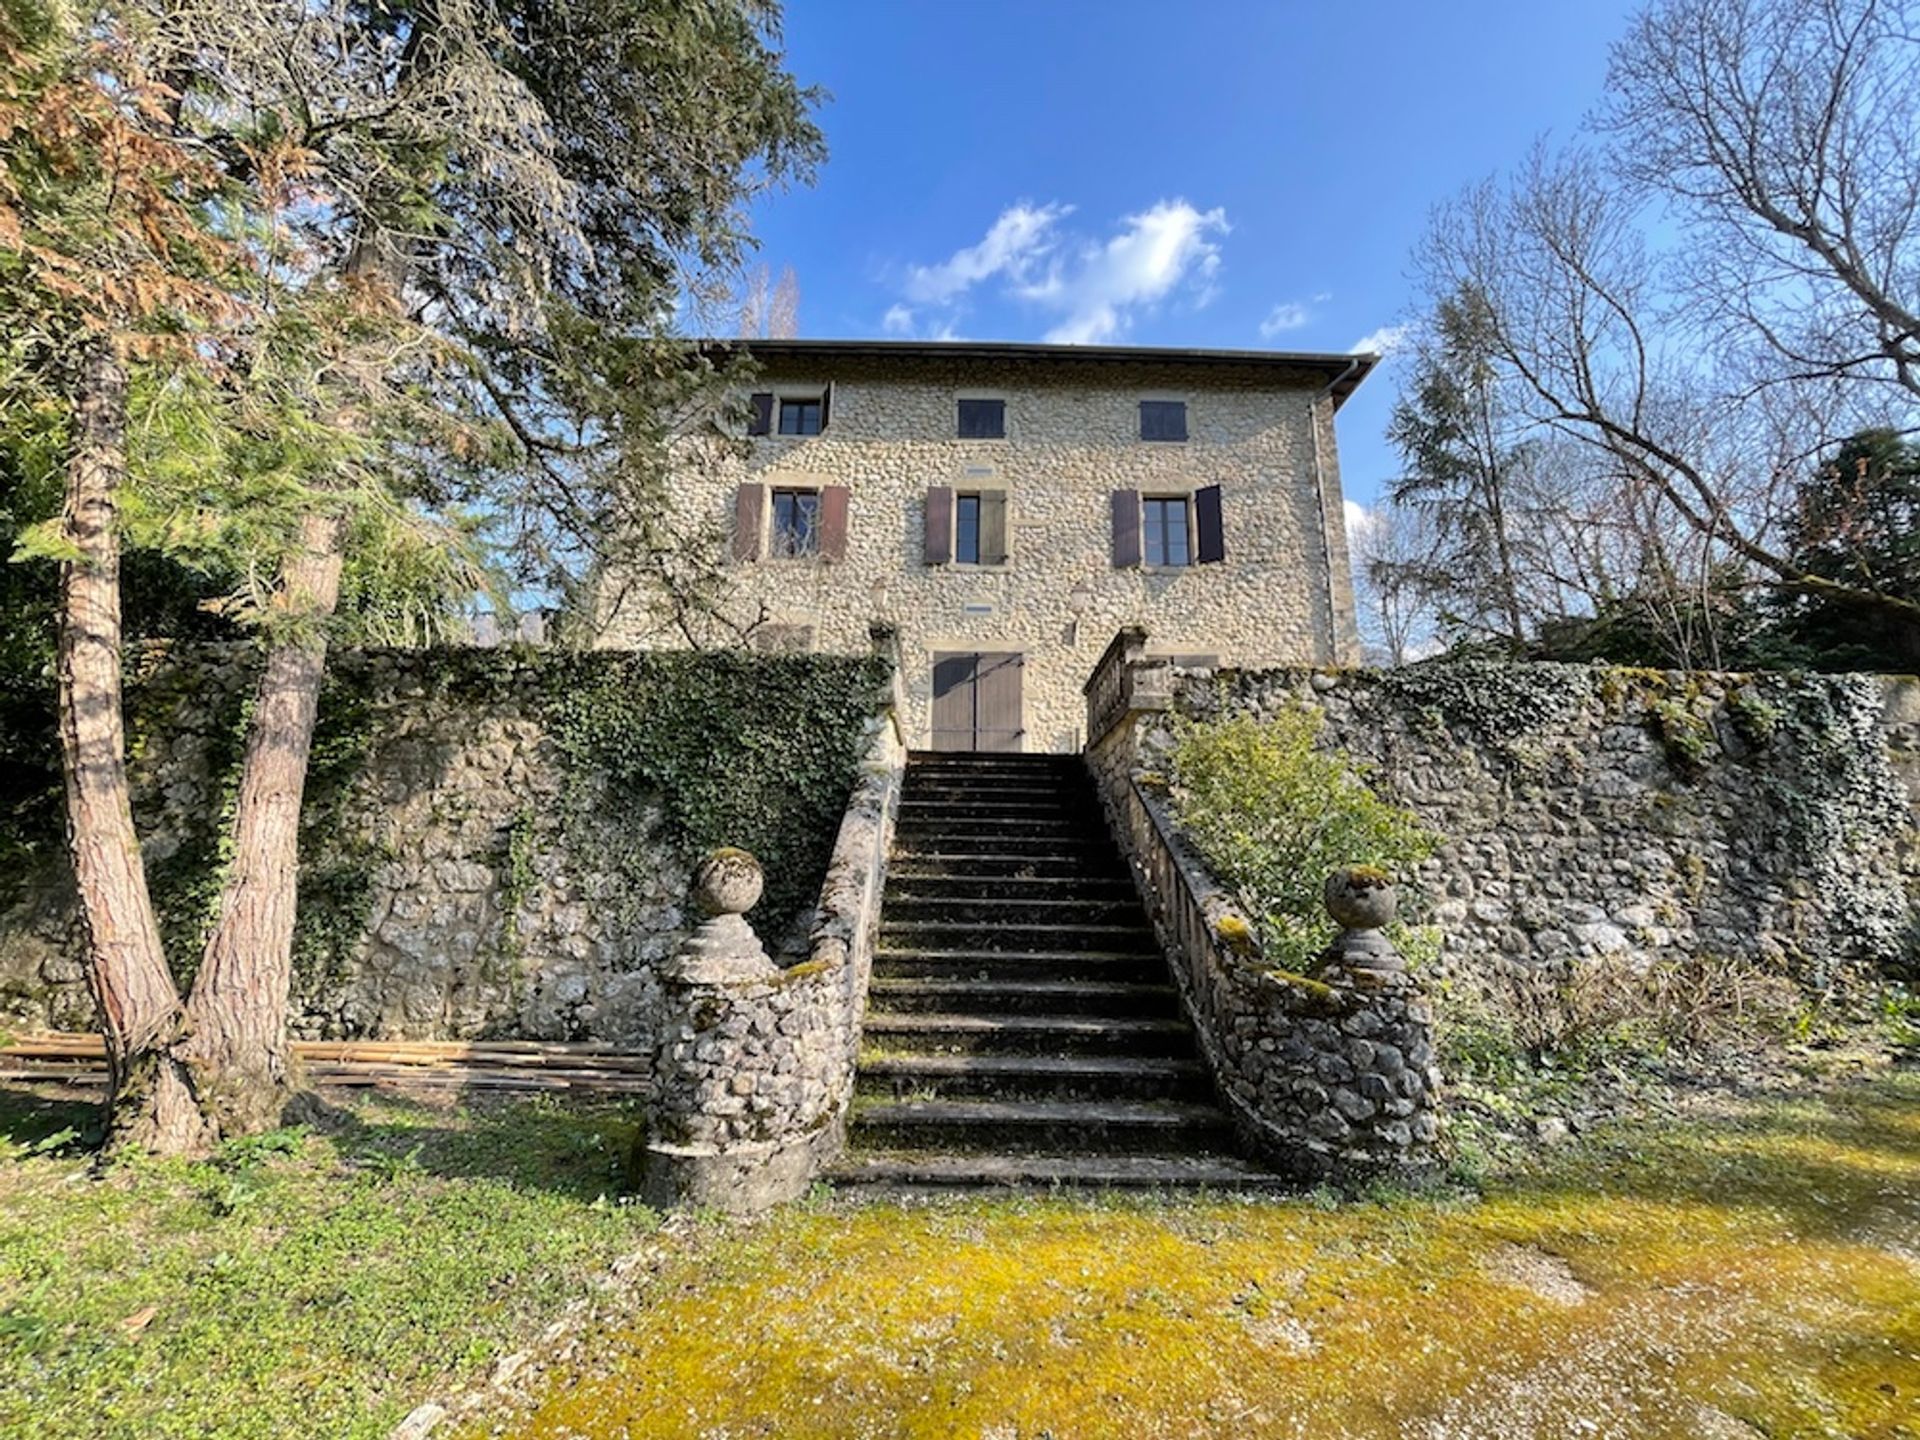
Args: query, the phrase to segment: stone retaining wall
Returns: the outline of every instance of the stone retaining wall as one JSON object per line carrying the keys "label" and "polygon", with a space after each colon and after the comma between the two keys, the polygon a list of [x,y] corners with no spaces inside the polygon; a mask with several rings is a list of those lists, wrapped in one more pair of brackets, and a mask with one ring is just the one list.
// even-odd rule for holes
{"label": "stone retaining wall", "polygon": [[1325,740],[1371,767],[1377,791],[1412,810],[1445,842],[1410,880],[1412,919],[1440,926],[1442,968],[1464,980],[1501,965],[1553,965],[1606,958],[1631,966],[1721,958],[1752,962],[1819,989],[1847,964],[1912,968],[1920,941],[1914,902],[1920,888],[1913,778],[1920,770],[1920,682],[1892,677],[1658,672],[1572,665],[1423,665],[1399,671],[1181,670],[1136,658],[1124,683],[1107,679],[1104,694],[1124,689],[1130,697],[1093,753],[1097,763],[1147,774],[1163,770],[1176,716],[1272,715],[1288,705],[1311,705],[1326,716]]}
{"label": "stone retaining wall", "polygon": [[[301,906],[290,1024],[297,1038],[599,1040],[643,1052],[654,1043],[663,999],[658,970],[693,925],[686,908],[692,841],[674,825],[671,794],[643,789],[568,743],[556,706],[595,680],[684,670],[697,697],[719,671],[767,692],[819,683],[835,698],[805,712],[818,729],[839,713],[846,733],[801,734],[789,717],[753,742],[764,752],[795,745],[846,756],[845,786],[881,723],[885,695],[872,691],[865,661],[826,657],[581,656],[518,650],[338,652],[331,662],[303,821]],[[150,656],[137,666],[130,698],[136,813],[175,968],[191,964],[219,871],[217,850],[252,672],[245,650],[202,650],[185,657]],[[90,1029],[93,1023],[64,855],[54,828],[32,872],[0,876],[0,1023],[23,1029]],[[789,963],[808,954],[810,915],[783,924],[755,912],[771,949]],[[810,867],[826,859],[846,791],[809,799],[819,816]],[[686,785],[713,787],[739,759],[708,732],[710,774],[688,773]],[[818,869],[786,888],[810,895]],[[757,846],[753,835],[715,837]]]}

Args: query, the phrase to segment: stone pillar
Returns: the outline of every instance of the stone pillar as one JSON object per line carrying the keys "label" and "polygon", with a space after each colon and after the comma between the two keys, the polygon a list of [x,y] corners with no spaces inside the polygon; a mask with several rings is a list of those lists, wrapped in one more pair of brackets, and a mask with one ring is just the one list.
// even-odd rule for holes
{"label": "stone pillar", "polygon": [[1328,1099],[1328,1114],[1316,1127],[1338,1172],[1417,1172],[1431,1167],[1438,1130],[1439,1078],[1434,1062],[1432,1011],[1424,989],[1382,929],[1396,918],[1397,892],[1388,874],[1370,867],[1349,867],[1329,874],[1322,893],[1327,912],[1342,928],[1323,956],[1320,978],[1332,991],[1336,1002],[1315,1032]]}
{"label": "stone pillar", "polygon": [[638,1191],[645,1202],[658,1207],[705,1205],[733,1212],[753,1211],[803,1194],[821,1165],[839,1151],[844,1125],[827,1078],[832,1040],[830,979],[817,964],[782,970],[770,959],[743,915],[760,897],[764,877],[755,858],[743,850],[725,849],[712,852],[695,871],[694,901],[706,918],[662,969],[663,1012],[653,1070],[652,1101],[636,1157]]}

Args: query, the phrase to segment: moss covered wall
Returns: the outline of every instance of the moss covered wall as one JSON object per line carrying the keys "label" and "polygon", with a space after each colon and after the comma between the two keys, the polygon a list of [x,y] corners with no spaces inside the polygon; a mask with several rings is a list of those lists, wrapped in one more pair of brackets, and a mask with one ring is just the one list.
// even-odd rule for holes
{"label": "moss covered wall", "polygon": [[[602,1039],[643,1046],[652,1034],[659,996],[652,969],[685,932],[689,857],[722,842],[751,848],[768,868],[767,894],[749,918],[775,953],[798,954],[852,782],[885,698],[886,663],[848,658],[512,650],[338,653],[323,696],[305,814],[293,1026],[302,1037]],[[172,962],[187,981],[216,894],[252,671],[247,651],[149,655],[137,666],[129,704],[138,821]],[[10,840],[0,887],[0,1021],[81,1029],[92,1022],[55,805],[25,805],[35,822]],[[51,753],[44,783],[58,792]]]}
{"label": "moss covered wall", "polygon": [[[1920,684],[1886,677],[1677,673],[1566,665],[1430,665],[1391,671],[1178,671],[1173,705],[1188,714],[1273,713],[1287,704],[1312,703],[1327,715],[1326,741],[1373,765],[1377,789],[1411,808],[1447,841],[1414,879],[1416,905],[1445,929],[1443,961],[1455,974],[1605,956],[1636,964],[1691,957],[1735,956],[1772,966],[1817,989],[1848,963],[1912,969],[1920,946],[1914,906],[1920,866],[1912,785],[1920,755]],[[1135,718],[1139,763],[1155,768],[1171,734],[1165,713]]]}

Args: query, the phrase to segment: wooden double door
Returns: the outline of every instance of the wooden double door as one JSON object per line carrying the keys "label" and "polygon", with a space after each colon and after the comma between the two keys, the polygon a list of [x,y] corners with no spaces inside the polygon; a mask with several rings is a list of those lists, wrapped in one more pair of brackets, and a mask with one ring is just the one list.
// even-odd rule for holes
{"label": "wooden double door", "polygon": [[1019,653],[939,652],[934,657],[931,747],[937,751],[1019,752],[1023,750],[1023,655]]}

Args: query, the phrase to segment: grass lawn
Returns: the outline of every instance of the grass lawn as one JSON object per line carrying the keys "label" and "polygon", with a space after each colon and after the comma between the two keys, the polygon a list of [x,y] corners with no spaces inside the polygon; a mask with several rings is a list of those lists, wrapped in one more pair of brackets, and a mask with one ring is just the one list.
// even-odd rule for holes
{"label": "grass lawn", "polygon": [[465,1113],[374,1101],[335,1132],[268,1136],[202,1164],[122,1165],[98,1180],[57,1139],[81,1108],[4,1096],[0,1161],[0,1436],[380,1436],[419,1401],[484,1375],[492,1358],[524,1345],[618,1257],[651,1246],[652,1268],[602,1296],[579,1346],[531,1376],[529,1405],[470,1418],[462,1437],[967,1437],[972,1440],[1269,1436],[1530,1440],[1534,1437],[1920,1437],[1920,1075],[1911,1071],[1839,1087],[1737,1102],[1550,1150],[1470,1191],[1334,1201],[985,1199],[922,1205],[823,1199],[745,1225],[710,1221],[664,1237],[646,1212],[607,1201],[632,1122],[616,1110],[520,1103]]}
{"label": "grass lawn", "polygon": [[1808,1096],[1722,1103],[1710,1115],[1554,1150],[1473,1195],[1387,1196],[1362,1204],[1030,1200],[927,1205],[823,1203],[701,1238],[677,1252],[632,1298],[632,1312],[547,1375],[532,1412],[496,1417],[463,1433],[540,1437],[967,1437],[971,1440],[1268,1436],[1526,1440],[1586,1436],[1702,1439],[1920,1436],[1920,1076],[1911,1072]]}
{"label": "grass lawn", "polygon": [[618,1156],[633,1127],[609,1109],[583,1113],[529,1101],[468,1114],[380,1101],[359,1106],[338,1134],[283,1132],[226,1148],[212,1163],[137,1162],[95,1179],[62,1136],[89,1123],[92,1107],[0,1089],[0,1280],[0,1434],[11,1440],[382,1436],[436,1385],[478,1374],[494,1356],[513,1349],[655,1226],[649,1212],[615,1203]]}

